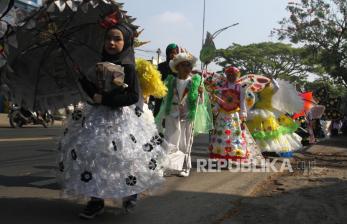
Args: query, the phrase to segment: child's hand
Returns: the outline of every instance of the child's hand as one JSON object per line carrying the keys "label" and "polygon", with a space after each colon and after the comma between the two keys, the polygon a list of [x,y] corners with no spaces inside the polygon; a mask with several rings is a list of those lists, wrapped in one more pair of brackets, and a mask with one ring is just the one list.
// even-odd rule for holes
{"label": "child's hand", "polygon": [[117,79],[113,79],[112,83],[117,86],[121,86],[124,84],[122,82]]}
{"label": "child's hand", "polygon": [[103,103],[102,102],[102,95],[98,94],[94,94],[93,99],[94,103],[99,104]]}

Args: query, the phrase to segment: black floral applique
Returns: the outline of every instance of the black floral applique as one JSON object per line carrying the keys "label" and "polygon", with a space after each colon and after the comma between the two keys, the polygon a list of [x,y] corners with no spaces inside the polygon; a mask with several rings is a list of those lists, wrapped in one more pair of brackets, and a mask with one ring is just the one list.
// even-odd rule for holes
{"label": "black floral applique", "polygon": [[142,113],[141,109],[138,107],[136,107],[135,110],[135,114],[139,117],[141,117]]}
{"label": "black floral applique", "polygon": [[92,178],[92,173],[88,171],[86,171],[82,173],[81,176],[81,181],[86,182],[86,183],[90,181],[91,179],[92,181],[93,176]]}
{"label": "black floral applique", "polygon": [[157,168],[157,164],[156,160],[152,159],[151,160],[149,163],[149,169],[151,170],[155,170]]}
{"label": "black floral applique", "polygon": [[144,145],[143,146],[143,150],[147,152],[151,152],[154,148],[152,144],[148,143]]}
{"label": "black floral applique", "polygon": [[72,119],[75,121],[77,121],[81,119],[83,115],[81,110],[75,110],[72,114]]}
{"label": "black floral applique", "polygon": [[137,181],[137,178],[135,176],[131,175],[130,176],[129,175],[127,179],[126,177],[126,183],[128,186],[132,186],[136,185]]}
{"label": "black floral applique", "polygon": [[135,143],[137,143],[137,141],[134,135],[130,134],[130,136],[131,140]]}
{"label": "black floral applique", "polygon": [[77,160],[77,154],[74,148],[73,150],[72,148],[71,152],[71,156],[73,160]]}
{"label": "black floral applique", "polygon": [[116,151],[118,150],[116,144],[116,142],[114,141],[112,141],[112,144],[115,152]]}
{"label": "black floral applique", "polygon": [[151,143],[155,145],[161,145],[163,142],[163,138],[159,135],[154,136],[151,140]]}

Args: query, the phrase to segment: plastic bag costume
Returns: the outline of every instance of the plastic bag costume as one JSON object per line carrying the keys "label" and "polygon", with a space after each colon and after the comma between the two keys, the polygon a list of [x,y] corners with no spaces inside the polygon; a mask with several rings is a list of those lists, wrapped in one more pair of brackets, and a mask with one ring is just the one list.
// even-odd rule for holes
{"label": "plastic bag costume", "polygon": [[[114,109],[101,105],[87,105],[81,110],[74,111],[59,145],[60,154],[59,161],[59,177],[66,194],[71,195],[84,196],[102,198],[121,198],[139,193],[157,186],[163,182],[161,165],[166,153],[161,146],[164,144],[162,136],[158,133],[153,116],[146,106],[142,109],[134,105]],[[117,75],[118,81],[123,80]],[[159,92],[163,95],[163,91],[162,88]],[[121,87],[124,84],[118,83]],[[96,80],[101,80],[96,77]]]}

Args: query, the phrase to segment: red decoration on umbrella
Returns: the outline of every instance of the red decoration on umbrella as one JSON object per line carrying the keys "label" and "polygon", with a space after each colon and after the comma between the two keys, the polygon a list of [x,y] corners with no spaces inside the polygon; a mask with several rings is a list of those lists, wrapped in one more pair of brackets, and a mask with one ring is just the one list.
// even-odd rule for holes
{"label": "red decoration on umbrella", "polygon": [[105,19],[100,22],[100,26],[104,28],[104,29],[108,29],[115,25],[119,22],[119,17],[117,11],[116,11],[105,17]]}

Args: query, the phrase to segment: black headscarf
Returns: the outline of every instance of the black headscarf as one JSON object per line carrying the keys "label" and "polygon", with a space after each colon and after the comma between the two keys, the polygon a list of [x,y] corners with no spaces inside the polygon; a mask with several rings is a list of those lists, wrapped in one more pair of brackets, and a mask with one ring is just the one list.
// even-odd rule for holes
{"label": "black headscarf", "polygon": [[106,36],[109,31],[109,30],[116,29],[120,30],[122,32],[124,41],[124,45],[123,49],[119,54],[113,55],[108,54],[104,48],[103,47],[102,57],[102,61],[113,62],[111,63],[123,65],[130,64],[134,65],[135,64],[134,43],[134,34],[132,30],[126,24],[120,23],[113,26],[106,31]]}
{"label": "black headscarf", "polygon": [[178,48],[177,44],[173,43],[172,43],[168,45],[167,46],[165,51],[166,55],[166,62],[169,62],[171,60],[170,55],[173,50]]}

